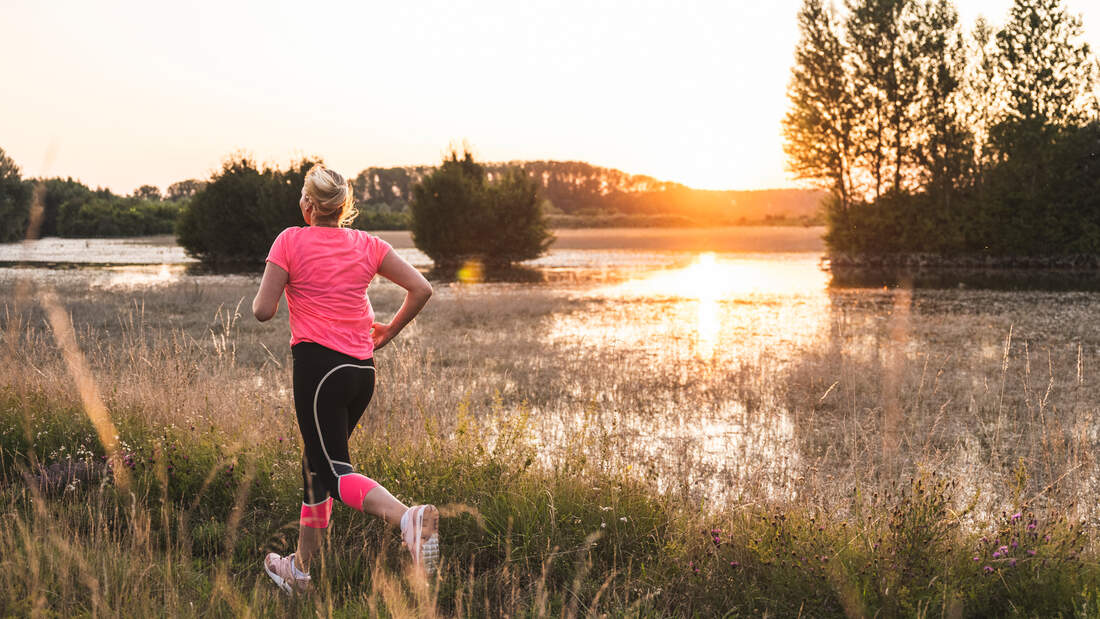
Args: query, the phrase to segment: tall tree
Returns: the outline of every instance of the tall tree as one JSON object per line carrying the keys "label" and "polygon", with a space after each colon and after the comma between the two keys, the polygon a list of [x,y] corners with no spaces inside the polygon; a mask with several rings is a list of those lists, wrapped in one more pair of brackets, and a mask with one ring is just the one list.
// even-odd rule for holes
{"label": "tall tree", "polygon": [[853,195],[852,168],[854,156],[853,121],[855,112],[850,83],[844,64],[847,51],[837,31],[834,14],[819,0],[804,0],[798,15],[800,37],[795,50],[795,61],[788,90],[791,107],[782,123],[789,169],[799,178],[818,182],[833,193],[842,212],[849,208]]}
{"label": "tall tree", "polygon": [[32,192],[30,185],[22,180],[20,168],[0,147],[0,242],[9,242],[26,238]]}
{"label": "tall tree", "polygon": [[967,65],[965,42],[959,25],[958,14],[950,0],[924,0],[915,5],[916,17],[912,22],[916,47],[913,55],[920,78],[920,90],[915,121],[919,128],[915,153],[919,169],[919,182],[923,190],[934,198],[934,204],[947,211],[952,208],[952,198],[960,187],[968,181],[972,167],[974,137],[967,124],[968,103],[963,86]]}
{"label": "tall tree", "polygon": [[[70,208],[76,208],[90,201],[96,194],[84,184],[70,177],[66,179],[51,178],[44,181],[45,190],[42,201],[43,210],[41,226],[39,233],[41,237],[60,235],[59,220],[60,214],[67,204],[78,206]],[[114,198],[109,192],[101,191],[99,197],[106,198]]]}
{"label": "tall tree", "polygon": [[1061,0],[1014,0],[1008,23],[996,34],[998,72],[1005,85],[1008,120],[1047,125],[1079,125],[1086,121],[1091,111],[1096,81],[1096,68],[1088,45],[1083,39],[1083,28],[1081,19],[1068,13]]}
{"label": "tall tree", "polygon": [[468,260],[479,260],[490,266],[501,266],[536,257],[544,253],[552,241],[538,195],[538,182],[518,166],[506,169],[491,180],[486,167],[476,162],[467,147],[461,155],[453,148],[440,167],[413,187],[413,198],[410,202],[413,240],[416,246],[433,260],[437,267],[448,269],[456,267]]}
{"label": "tall tree", "polygon": [[[1007,231],[1000,236],[1014,243],[1004,250],[1041,251],[1034,246],[1037,238],[1043,246],[1064,247],[1079,233],[1072,222],[1077,216],[1075,204],[1052,198],[1061,193],[1056,180],[1062,177],[1062,145],[1090,116],[1089,100],[1096,83],[1095,67],[1088,45],[1082,39],[1081,19],[1068,13],[1061,0],[1014,0],[1006,26],[996,34],[997,78],[1004,84],[1003,117],[991,128],[990,147],[994,154],[996,165],[986,189],[988,218],[1002,221]],[[1002,239],[990,239],[987,244],[1003,243]]]}
{"label": "tall tree", "polygon": [[177,201],[190,198],[200,191],[206,185],[205,181],[194,179],[188,179],[170,184],[166,191],[165,198],[170,201]]}
{"label": "tall tree", "polygon": [[966,124],[971,127],[974,135],[974,149],[972,157],[975,189],[980,203],[985,184],[985,175],[992,162],[988,146],[991,129],[1003,118],[1002,92],[1003,86],[997,75],[997,54],[993,28],[985,18],[979,16],[971,33],[967,54],[972,60],[968,65],[964,81],[964,97],[967,102],[966,113]]}
{"label": "tall tree", "polygon": [[853,91],[856,113],[854,117],[858,138],[856,142],[862,166],[866,171],[869,186],[868,197],[876,201],[886,191],[890,176],[889,166],[894,159],[890,152],[892,121],[895,115],[892,105],[897,83],[897,60],[901,43],[900,38],[899,17],[901,6],[907,0],[847,0],[846,5],[849,13],[845,27],[851,62],[850,75],[853,82]]}
{"label": "tall tree", "polygon": [[305,175],[315,163],[304,159],[294,162],[285,170],[266,166],[261,170],[247,155],[235,154],[225,161],[221,170],[213,175],[203,188],[188,201],[176,225],[177,242],[191,255],[210,265],[261,265],[271,243],[282,230],[302,223],[298,202]]}
{"label": "tall tree", "polygon": [[158,187],[146,184],[135,189],[132,195],[133,197],[145,200],[158,201],[162,200],[162,195],[160,190]]}

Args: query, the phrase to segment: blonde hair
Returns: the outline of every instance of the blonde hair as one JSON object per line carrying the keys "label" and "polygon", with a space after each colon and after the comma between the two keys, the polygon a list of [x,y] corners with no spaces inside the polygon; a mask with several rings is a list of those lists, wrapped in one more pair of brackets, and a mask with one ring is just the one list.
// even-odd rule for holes
{"label": "blonde hair", "polygon": [[353,192],[349,181],[337,172],[328,168],[321,164],[317,164],[312,167],[306,175],[304,185],[305,193],[310,200],[319,218],[325,220],[330,220],[335,216],[338,226],[344,227],[350,224],[355,218],[358,212],[354,205]]}

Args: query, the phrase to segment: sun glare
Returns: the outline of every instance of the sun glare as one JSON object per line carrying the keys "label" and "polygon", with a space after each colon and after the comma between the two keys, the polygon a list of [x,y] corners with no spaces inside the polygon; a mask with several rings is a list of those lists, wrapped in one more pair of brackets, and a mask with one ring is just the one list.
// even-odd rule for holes
{"label": "sun glare", "polygon": [[813,290],[823,290],[826,282],[824,273],[816,269],[808,270],[798,264],[785,264],[772,258],[748,257],[733,259],[719,258],[714,252],[706,252],[698,255],[688,267],[664,271],[619,285],[612,292],[619,295],[720,301],[743,296],[758,294],[795,294]]}
{"label": "sun glare", "polygon": [[[594,291],[594,295],[635,299],[651,302],[677,301],[689,322],[694,355],[703,359],[715,359],[726,345],[723,334],[744,327],[743,322],[760,313],[756,308],[774,304],[776,296],[808,296],[816,299],[826,288],[826,275],[818,268],[803,261],[778,259],[773,256],[743,255],[733,256],[706,252],[698,254],[688,265],[681,268],[661,270],[641,278]],[[793,325],[785,324],[779,331],[785,332]]]}

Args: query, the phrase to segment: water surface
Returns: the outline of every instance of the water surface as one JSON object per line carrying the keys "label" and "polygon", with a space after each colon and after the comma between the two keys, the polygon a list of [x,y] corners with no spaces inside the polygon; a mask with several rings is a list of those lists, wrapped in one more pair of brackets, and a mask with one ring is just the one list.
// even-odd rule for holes
{"label": "water surface", "polygon": [[[850,484],[900,465],[930,462],[965,475],[965,486],[996,501],[998,485],[1020,459],[1036,467],[1034,480],[1064,479],[1091,488],[1098,483],[1089,469],[1048,447],[1055,434],[1066,454],[1086,453],[1100,435],[1094,403],[1100,398],[1092,373],[1100,364],[1100,294],[1086,290],[1003,290],[942,282],[927,290],[874,279],[837,284],[824,268],[820,242],[797,230],[744,232],[734,239],[708,245],[701,231],[573,231],[545,256],[525,266],[540,275],[535,283],[481,283],[474,268],[458,281],[437,283],[437,298],[478,306],[525,297],[532,289],[559,301],[551,313],[533,318],[528,331],[517,334],[550,363],[569,363],[562,399],[539,401],[535,393],[516,393],[538,413],[537,440],[548,462],[570,447],[571,433],[588,423],[613,447],[623,466],[647,470],[665,489],[696,492],[713,500],[736,500],[748,486],[769,497],[799,498],[808,482]],[[0,245],[0,284],[22,280],[103,288],[133,294],[182,283],[239,282],[243,289],[255,285],[259,274],[211,275],[194,271],[193,261],[169,240],[45,240],[33,245]],[[431,265],[424,255],[411,247],[406,233],[387,233],[397,252],[421,269]],[[502,390],[517,383],[506,362],[503,370],[484,370],[485,378]]]}

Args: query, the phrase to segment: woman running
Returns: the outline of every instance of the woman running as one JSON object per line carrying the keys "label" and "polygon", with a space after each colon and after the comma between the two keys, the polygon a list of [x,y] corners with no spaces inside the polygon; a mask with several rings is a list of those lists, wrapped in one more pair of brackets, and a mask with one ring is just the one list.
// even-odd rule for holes
{"label": "woman running", "polygon": [[[307,226],[286,228],[273,242],[252,310],[259,321],[272,319],[285,290],[292,336],[293,386],[297,422],[305,446],[302,461],[303,493],[297,552],[284,557],[270,552],[264,559],[264,570],[285,592],[306,592],[311,584],[310,566],[318,551],[330,518],[333,499],[399,526],[403,542],[411,553],[414,567],[426,574],[432,574],[439,559],[438,510],[432,505],[405,506],[374,480],[352,471],[347,441],[373,395],[375,381],[374,351],[386,345],[418,314],[433,293],[430,284],[386,242],[363,231],[345,227],[355,216],[351,189],[341,174],[317,164],[306,175],[299,205]],[[405,300],[390,323],[377,323],[365,291],[376,273],[406,289]]]}

